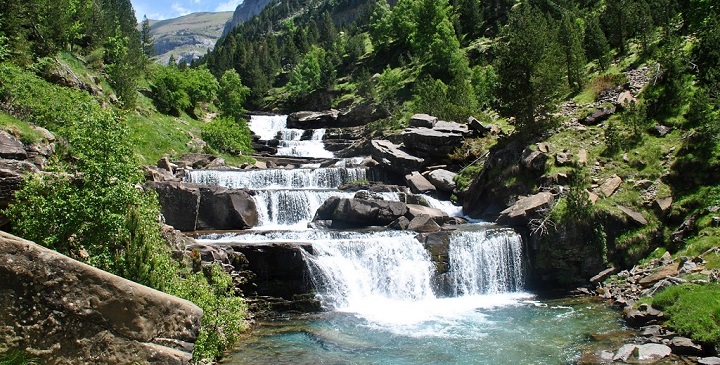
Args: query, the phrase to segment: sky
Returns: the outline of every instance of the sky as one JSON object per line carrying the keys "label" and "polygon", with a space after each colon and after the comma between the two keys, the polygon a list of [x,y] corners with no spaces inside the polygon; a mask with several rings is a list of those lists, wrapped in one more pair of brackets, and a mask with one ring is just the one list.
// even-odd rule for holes
{"label": "sky", "polygon": [[196,12],[209,12],[234,11],[237,5],[244,0],[131,0],[137,18],[140,22],[146,14],[148,19],[159,20],[174,18]]}

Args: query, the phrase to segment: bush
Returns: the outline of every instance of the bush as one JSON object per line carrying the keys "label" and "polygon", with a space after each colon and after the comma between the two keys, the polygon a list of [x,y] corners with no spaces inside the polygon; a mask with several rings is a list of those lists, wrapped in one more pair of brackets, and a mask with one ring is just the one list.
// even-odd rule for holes
{"label": "bush", "polygon": [[237,121],[226,117],[220,117],[204,125],[201,134],[203,140],[207,142],[209,146],[218,151],[236,155],[249,154],[252,150],[251,144],[252,134],[247,126],[246,122],[242,119]]}

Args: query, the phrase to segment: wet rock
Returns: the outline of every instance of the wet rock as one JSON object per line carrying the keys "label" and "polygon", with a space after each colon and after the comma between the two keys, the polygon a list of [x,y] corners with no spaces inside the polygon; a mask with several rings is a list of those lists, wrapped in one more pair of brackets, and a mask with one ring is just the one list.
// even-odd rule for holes
{"label": "wet rock", "polygon": [[336,123],[339,113],[337,110],[330,110],[326,111],[301,111],[289,114],[287,118],[287,128],[307,129],[330,128],[337,127]]}
{"label": "wet rock", "polygon": [[230,230],[247,229],[256,226],[258,222],[258,213],[253,199],[246,191],[242,190],[230,189],[218,186],[201,186],[199,190],[201,195],[196,226],[196,230]]}
{"label": "wet rock", "polygon": [[385,226],[408,213],[408,208],[407,204],[401,202],[383,201],[374,201],[351,199],[336,197],[331,197],[324,202],[316,212],[313,221],[322,220],[332,220],[334,225],[336,221],[357,227],[378,226]]}
{"label": "wet rock", "polygon": [[671,341],[670,346],[672,349],[673,353],[680,355],[687,355],[698,356],[704,353],[702,346],[693,342],[691,339],[684,337],[674,337]]}
{"label": "wet rock", "polygon": [[438,232],[442,229],[435,220],[428,215],[421,214],[414,217],[410,222],[407,229],[425,233]]}
{"label": "wet rock", "polygon": [[408,185],[413,193],[420,194],[435,194],[437,190],[435,186],[422,175],[415,171],[405,177],[407,185]]}
{"label": "wet rock", "polygon": [[439,190],[446,192],[452,193],[456,188],[455,177],[458,175],[448,170],[442,169],[437,169],[423,174],[427,179],[431,183]]}
{"label": "wet rock", "polygon": [[406,217],[405,216],[401,216],[394,221],[390,223],[387,227],[391,229],[400,230],[406,230],[410,224],[410,220]]}
{"label": "wet rock", "polygon": [[438,118],[427,114],[415,114],[410,118],[409,123],[409,127],[414,127],[433,128],[438,121]]}
{"label": "wet rock", "polygon": [[554,203],[554,198],[552,194],[548,192],[542,192],[537,194],[519,199],[515,204],[502,211],[496,222],[501,224],[518,225],[526,225],[539,211],[550,209]]}
{"label": "wet rock", "polygon": [[167,224],[181,231],[195,231],[200,201],[200,191],[197,185],[178,182],[152,182],[147,185],[157,193],[161,209],[163,215]]}
{"label": "wet rock", "polygon": [[626,344],[621,347],[615,354],[612,359],[614,361],[618,361],[627,362],[633,355],[637,353],[637,345],[631,344]]}
{"label": "wet rock", "polygon": [[442,224],[449,220],[448,214],[442,210],[421,205],[415,204],[407,204],[408,211],[406,215],[410,220],[418,216],[424,215],[428,216],[433,219],[437,222]]}

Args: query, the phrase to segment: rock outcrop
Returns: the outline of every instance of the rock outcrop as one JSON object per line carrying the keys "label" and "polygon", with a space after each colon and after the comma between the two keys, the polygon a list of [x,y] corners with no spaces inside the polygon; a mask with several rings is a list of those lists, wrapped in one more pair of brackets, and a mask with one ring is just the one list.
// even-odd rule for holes
{"label": "rock outcrop", "polygon": [[245,229],[253,227],[258,224],[258,213],[253,199],[245,190],[229,189],[225,187],[168,181],[170,182],[151,182],[147,185],[157,192],[159,200],[166,223],[182,231],[209,230],[222,230]]}
{"label": "rock outcrop", "polygon": [[369,145],[369,151],[374,160],[378,161],[382,166],[392,171],[396,171],[405,174],[420,170],[426,161],[422,158],[414,156],[403,150],[398,145],[386,140],[372,140]]}
{"label": "rock outcrop", "polygon": [[0,307],[0,341],[12,348],[20,348],[43,364],[128,364],[132,363],[155,364],[190,364],[193,345],[198,335],[202,313],[201,309],[189,302],[129,281],[74,260],[28,241],[0,232]]}

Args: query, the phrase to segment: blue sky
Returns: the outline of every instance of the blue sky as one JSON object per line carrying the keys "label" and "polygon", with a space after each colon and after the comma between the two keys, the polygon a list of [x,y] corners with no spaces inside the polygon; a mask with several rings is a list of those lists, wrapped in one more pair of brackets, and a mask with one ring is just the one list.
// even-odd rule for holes
{"label": "blue sky", "polygon": [[145,14],[150,19],[160,20],[177,17],[191,13],[198,12],[207,12],[234,11],[237,5],[243,2],[240,0],[131,0],[137,18],[141,21]]}

